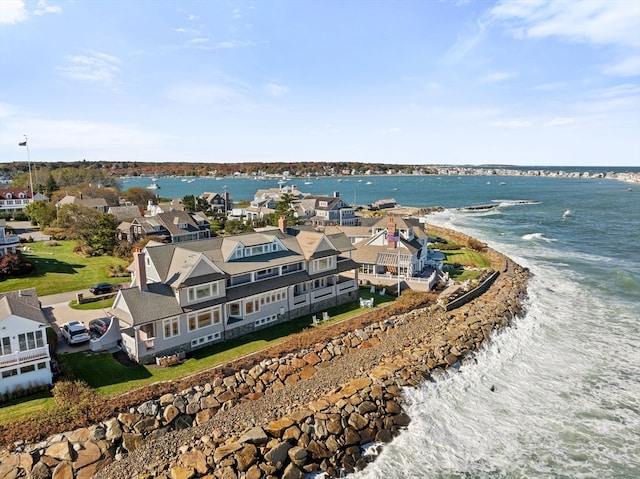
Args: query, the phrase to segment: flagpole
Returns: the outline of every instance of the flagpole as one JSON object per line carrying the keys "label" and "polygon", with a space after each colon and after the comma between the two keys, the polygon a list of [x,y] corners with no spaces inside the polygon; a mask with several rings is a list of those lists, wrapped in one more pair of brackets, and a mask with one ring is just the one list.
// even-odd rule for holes
{"label": "flagpole", "polygon": [[24,135],[25,141],[20,143],[19,142],[19,146],[25,146],[27,151],[28,162],[29,178],[30,180],[31,198],[33,201],[34,194],[32,176],[31,164],[30,159],[30,154],[28,144],[28,138],[26,134]]}

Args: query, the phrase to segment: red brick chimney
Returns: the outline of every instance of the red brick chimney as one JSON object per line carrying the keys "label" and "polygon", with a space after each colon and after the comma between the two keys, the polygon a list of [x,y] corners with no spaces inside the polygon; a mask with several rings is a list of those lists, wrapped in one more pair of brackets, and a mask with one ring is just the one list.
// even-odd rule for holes
{"label": "red brick chimney", "polygon": [[286,234],[287,230],[287,223],[286,216],[282,215],[279,217],[278,224],[279,228],[282,232]]}
{"label": "red brick chimney", "polygon": [[145,253],[141,250],[134,252],[135,271],[136,275],[136,279],[138,286],[141,291],[146,291],[147,289],[146,267],[145,260]]}

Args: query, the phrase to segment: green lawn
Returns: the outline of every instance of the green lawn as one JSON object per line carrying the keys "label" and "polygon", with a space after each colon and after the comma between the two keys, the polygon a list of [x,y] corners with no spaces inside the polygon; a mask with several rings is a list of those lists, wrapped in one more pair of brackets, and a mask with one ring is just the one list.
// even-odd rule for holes
{"label": "green lawn", "polygon": [[35,287],[38,294],[40,296],[85,289],[98,282],[107,282],[116,283],[123,282],[127,278],[109,278],[109,266],[116,265],[128,266],[127,261],[108,256],[86,258],[73,252],[76,243],[71,241],[58,241],[58,246],[45,246],[46,242],[37,242],[25,244],[32,250],[23,253],[26,260],[33,263],[36,268],[35,272],[25,277],[3,279],[0,283],[0,292],[4,292]]}
{"label": "green lawn", "polygon": [[446,257],[444,264],[458,264],[469,267],[488,268],[491,266],[489,259],[481,253],[468,249],[461,249],[457,250],[443,251]]}

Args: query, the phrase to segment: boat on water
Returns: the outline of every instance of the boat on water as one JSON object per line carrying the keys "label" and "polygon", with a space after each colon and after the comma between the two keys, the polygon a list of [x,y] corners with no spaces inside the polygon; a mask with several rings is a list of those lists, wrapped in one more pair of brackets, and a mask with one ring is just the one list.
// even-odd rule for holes
{"label": "boat on water", "polygon": [[148,186],[147,185],[147,189],[153,190],[160,189],[160,186],[156,183],[155,182]]}

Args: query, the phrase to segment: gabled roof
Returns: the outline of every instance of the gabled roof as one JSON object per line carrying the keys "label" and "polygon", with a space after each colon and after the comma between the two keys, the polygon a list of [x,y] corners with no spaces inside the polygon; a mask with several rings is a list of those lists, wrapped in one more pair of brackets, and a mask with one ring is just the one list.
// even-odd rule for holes
{"label": "gabled roof", "polygon": [[104,198],[81,198],[71,195],[67,195],[57,202],[57,206],[60,206],[68,204],[74,204],[83,206],[91,208],[107,208],[108,204]]}
{"label": "gabled roof", "polygon": [[0,188],[0,199],[7,199],[7,194],[11,194],[12,198],[19,198],[21,193],[23,194],[25,198],[32,198],[30,187],[24,188]]}
{"label": "gabled roof", "polygon": [[332,244],[323,233],[301,230],[295,237],[301,249],[303,255],[307,260],[326,256],[329,254],[335,254],[338,252]]}
{"label": "gabled roof", "polygon": [[47,322],[41,308],[37,293],[35,288],[30,288],[17,291],[13,291],[0,294],[0,322],[10,315],[14,315],[46,325]]}
{"label": "gabled roof", "polygon": [[134,218],[140,216],[140,211],[138,207],[134,205],[128,206],[110,206],[107,212],[115,216],[116,221],[122,221]]}
{"label": "gabled roof", "polygon": [[[167,285],[160,283],[149,283],[146,290],[141,290],[137,287],[133,287],[120,290],[119,294],[121,294],[129,310],[132,326],[139,325],[174,316],[180,315],[183,311],[176,299],[173,290]],[[119,310],[114,310],[116,315],[121,319],[127,320]]]}

